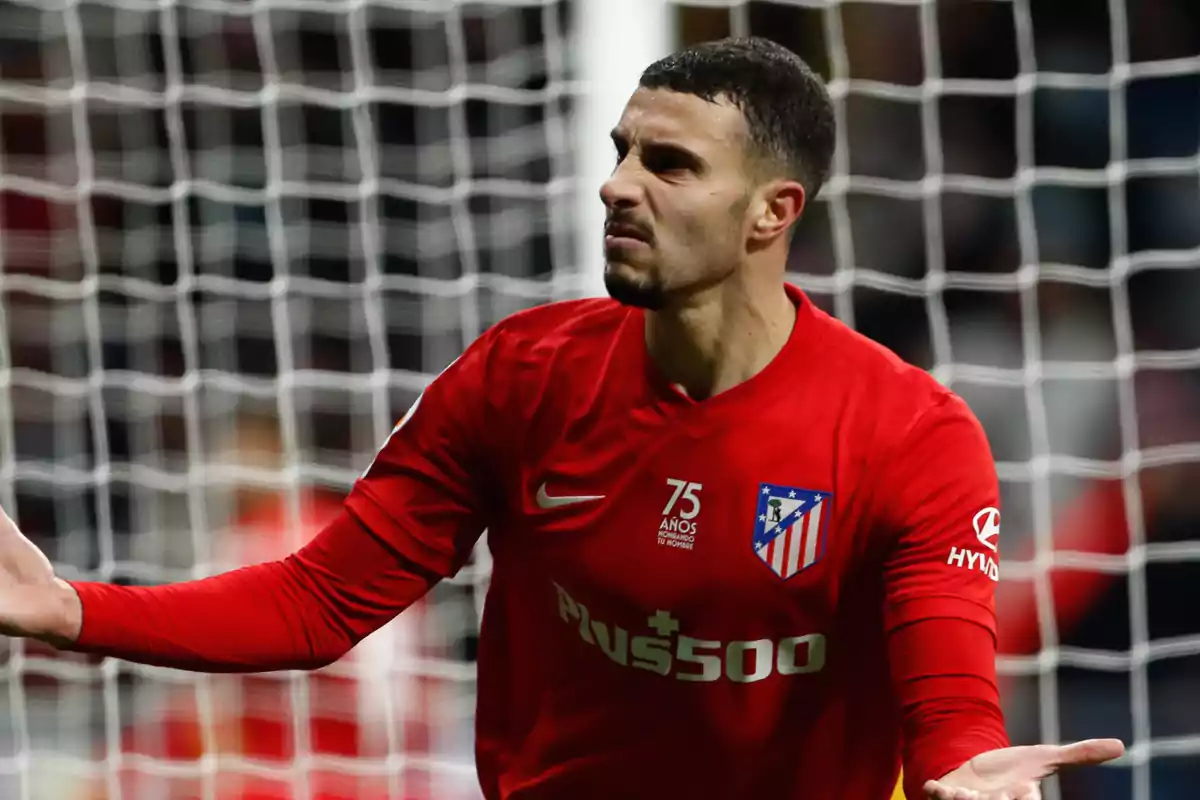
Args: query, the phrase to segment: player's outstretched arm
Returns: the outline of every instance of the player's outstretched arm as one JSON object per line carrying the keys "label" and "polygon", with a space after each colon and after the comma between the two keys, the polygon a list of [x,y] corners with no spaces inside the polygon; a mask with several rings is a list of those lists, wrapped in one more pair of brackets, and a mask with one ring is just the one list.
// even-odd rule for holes
{"label": "player's outstretched arm", "polygon": [[1065,768],[1100,764],[1120,757],[1124,751],[1124,743],[1115,739],[1092,739],[1065,745],[1042,745],[1005,748],[982,753],[938,780],[927,781],[924,788],[928,797],[938,800],[1041,800],[1039,781]]}
{"label": "player's outstretched arm", "polygon": [[129,587],[57,580],[49,562],[7,516],[0,514],[0,633],[41,639],[57,646],[139,662],[207,672],[251,672],[319,667],[332,662],[420,597],[441,577],[452,575],[465,563],[488,522],[505,473],[498,463],[498,411],[505,384],[488,378],[499,326],[480,337],[429,386],[396,427],[347,498],[343,512],[300,551],[283,560],[248,567],[206,579],[157,587]]}
{"label": "player's outstretched arm", "polygon": [[354,645],[424,594],[439,577],[389,549],[350,514],[344,511],[307,546],[286,559],[248,567],[206,579],[156,587],[127,587],[85,582],[69,583],[55,577],[51,564],[5,513],[0,512],[0,633],[39,639],[58,647],[118,657],[132,661],[206,672],[250,672],[321,667],[338,659]]}
{"label": "player's outstretched arm", "polygon": [[1064,746],[1008,747],[996,676],[996,626],[993,592],[999,577],[1000,524],[999,489],[993,461],[983,430],[960,399],[946,394],[910,426],[881,477],[883,528],[891,533],[884,571],[886,602],[884,613],[892,681],[902,711],[905,791],[908,800],[1023,800],[1040,797],[1039,780],[1065,766],[1101,763],[1121,755],[1121,742],[1105,739]]}

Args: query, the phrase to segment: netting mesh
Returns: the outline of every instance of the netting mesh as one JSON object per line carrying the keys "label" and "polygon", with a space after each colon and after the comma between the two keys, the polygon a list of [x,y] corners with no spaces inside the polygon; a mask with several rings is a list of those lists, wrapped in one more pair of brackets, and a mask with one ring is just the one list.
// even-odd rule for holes
{"label": "netting mesh", "polygon": [[[198,576],[288,550],[319,524],[423,385],[487,325],[521,307],[578,294],[589,284],[577,265],[573,199],[578,192],[573,105],[585,90],[572,66],[576,4],[566,0],[100,1],[0,3],[0,499],[67,575],[146,583]],[[1020,742],[1116,734],[1133,746],[1121,765],[1048,785],[1047,796],[1191,798],[1200,744],[1194,676],[1200,652],[1193,586],[1200,575],[1194,485],[1200,460],[1200,300],[1200,18],[1187,1],[672,2],[680,42],[753,32],[787,43],[829,78],[840,127],[834,175],[808,213],[794,248],[790,276],[820,304],[947,382],[973,405],[993,441],[1005,497],[1001,662],[1011,733]],[[325,676],[220,680],[9,645],[1,674],[0,793],[9,798],[228,796],[266,785],[280,797],[309,797],[332,785],[355,797],[475,797],[471,776],[474,628],[489,569],[484,549],[474,564]]]}
{"label": "netting mesh", "polygon": [[1047,797],[1183,797],[1193,790],[1200,729],[1178,710],[1195,702],[1200,626],[1175,604],[1197,575],[1196,505],[1178,491],[1196,476],[1199,457],[1196,368],[1200,363],[1200,331],[1192,311],[1200,284],[1200,237],[1192,221],[1200,207],[1200,49],[1195,8],[1182,4],[992,2],[988,3],[737,3],[697,12],[691,21],[696,38],[743,32],[771,34],[806,56],[829,78],[841,130],[835,174],[793,251],[793,277],[845,320],[930,370],[966,398],[985,424],[998,461],[1005,510],[1003,579],[998,599],[1009,730],[1019,743],[1117,734],[1133,746],[1120,767],[1050,782]]}
{"label": "netting mesh", "polygon": [[[518,308],[578,292],[568,251],[570,170],[565,113],[574,87],[565,69],[563,3],[196,3],[99,2],[0,6],[7,46],[0,48],[0,183],[4,214],[4,501],[66,574],[130,582],[177,580],[272,556],[299,542],[331,509],[401,412],[427,382],[488,324]],[[470,568],[328,677],[214,680],[115,663],[98,664],[13,645],[9,650],[5,796],[67,797],[84,790],[111,797],[228,796],[252,788],[285,796],[317,796],[334,773],[372,773],[388,779],[343,787],[345,797],[470,796],[472,637],[485,566]]]}

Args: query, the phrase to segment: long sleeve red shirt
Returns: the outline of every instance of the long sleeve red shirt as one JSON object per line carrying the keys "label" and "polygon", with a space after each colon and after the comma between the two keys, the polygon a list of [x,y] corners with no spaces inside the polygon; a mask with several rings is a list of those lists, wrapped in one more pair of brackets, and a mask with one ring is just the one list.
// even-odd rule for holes
{"label": "long sleeve red shirt", "polygon": [[1006,745],[994,670],[998,483],[985,435],[965,405],[928,377],[864,342],[789,288],[798,316],[786,348],[754,378],[700,406],[653,376],[640,315],[606,300],[555,304],[512,316],[480,338],[427,388],[349,494],[344,515],[291,558],[190,584],[147,590],[78,584],[84,606],[80,648],[190,670],[247,671],[320,666],[338,657],[466,562],[484,528],[496,563],[480,642],[476,756],[486,797],[608,797],[633,780],[644,797],[685,790],[701,795],[843,796],[863,800],[890,791],[901,749],[909,796],[980,752]]}

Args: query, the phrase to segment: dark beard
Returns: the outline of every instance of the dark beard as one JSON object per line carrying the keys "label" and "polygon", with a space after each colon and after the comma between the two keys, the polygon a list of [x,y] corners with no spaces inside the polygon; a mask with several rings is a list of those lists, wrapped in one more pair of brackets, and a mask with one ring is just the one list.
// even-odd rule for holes
{"label": "dark beard", "polygon": [[663,309],[667,303],[667,297],[661,285],[655,282],[645,280],[631,279],[617,274],[610,270],[606,270],[604,278],[605,285],[610,297],[622,304],[651,311],[657,311]]}

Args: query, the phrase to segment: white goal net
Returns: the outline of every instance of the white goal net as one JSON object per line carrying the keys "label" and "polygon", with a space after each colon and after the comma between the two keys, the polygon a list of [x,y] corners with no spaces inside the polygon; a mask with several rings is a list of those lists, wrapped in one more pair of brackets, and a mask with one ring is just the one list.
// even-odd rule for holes
{"label": "white goal net", "polygon": [[[580,248],[580,200],[595,196],[578,142],[607,139],[608,126],[581,133],[579,106],[606,81],[603,71],[581,79],[573,58],[594,31],[580,17],[633,5],[604,0],[11,0],[0,2],[0,500],[67,576],[149,584],[201,575],[287,552],[320,525],[422,386],[490,323],[520,308],[595,290]],[[1119,735],[1132,749],[1119,764],[1051,782],[1048,797],[1151,800],[1192,797],[1200,779],[1200,624],[1194,587],[1200,576],[1200,313],[1200,12],[1188,0],[1059,2],[1052,0],[643,2],[668,11],[671,44],[754,32],[791,46],[829,79],[840,126],[834,175],[803,221],[790,274],[820,305],[929,370],[965,397],[988,428],[1004,489],[1001,665],[1011,735],[1019,743]],[[478,797],[471,764],[475,628],[489,570],[484,548],[473,564],[342,662],[317,676],[209,677],[73,656],[10,641],[0,662],[0,797],[23,798],[432,798]]]}

